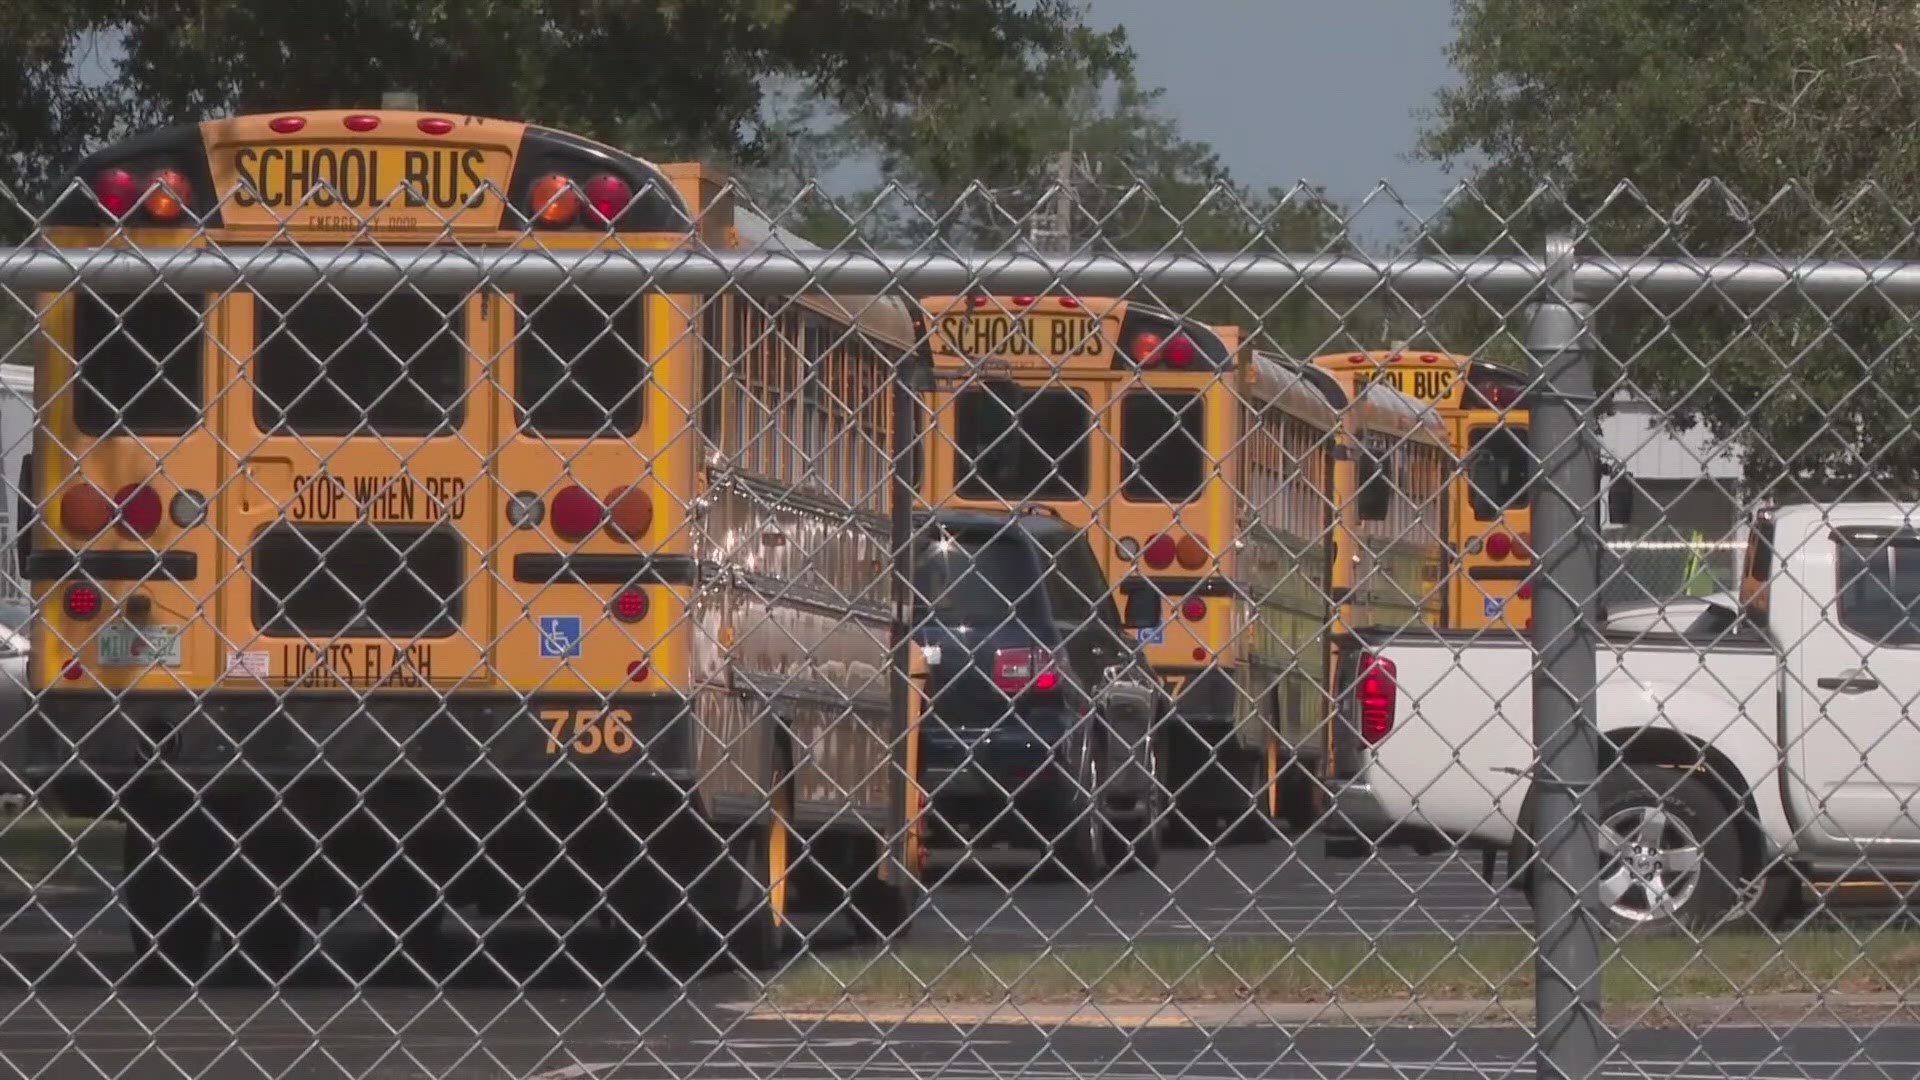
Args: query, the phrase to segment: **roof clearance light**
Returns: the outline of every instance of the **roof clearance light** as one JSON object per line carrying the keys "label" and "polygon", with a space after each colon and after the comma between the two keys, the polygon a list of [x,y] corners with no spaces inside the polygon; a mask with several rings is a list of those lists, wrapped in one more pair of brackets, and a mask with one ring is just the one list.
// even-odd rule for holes
{"label": "roof clearance light", "polygon": [[366,114],[355,114],[344,117],[343,124],[348,130],[358,133],[368,132],[378,128],[381,119],[377,116]]}
{"label": "roof clearance light", "polygon": [[268,124],[271,131],[281,134],[290,134],[299,132],[305,127],[307,122],[305,117],[296,115],[274,117]]}
{"label": "roof clearance light", "polygon": [[422,117],[417,122],[418,129],[424,133],[431,135],[444,135],[450,133],[454,127],[453,121],[442,117]]}

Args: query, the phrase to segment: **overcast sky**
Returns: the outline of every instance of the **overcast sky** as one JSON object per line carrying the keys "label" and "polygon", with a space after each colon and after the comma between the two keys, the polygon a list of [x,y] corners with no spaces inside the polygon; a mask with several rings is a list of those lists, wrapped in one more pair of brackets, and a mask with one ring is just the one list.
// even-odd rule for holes
{"label": "overcast sky", "polygon": [[1212,143],[1237,178],[1253,186],[1289,185],[1301,179],[1324,186],[1330,195],[1354,203],[1384,179],[1417,211],[1430,214],[1453,181],[1432,164],[1405,160],[1419,123],[1414,115],[1452,76],[1442,53],[1451,36],[1449,0],[1089,0],[1094,22],[1127,26],[1144,83],[1165,87],[1164,105],[1189,135]]}

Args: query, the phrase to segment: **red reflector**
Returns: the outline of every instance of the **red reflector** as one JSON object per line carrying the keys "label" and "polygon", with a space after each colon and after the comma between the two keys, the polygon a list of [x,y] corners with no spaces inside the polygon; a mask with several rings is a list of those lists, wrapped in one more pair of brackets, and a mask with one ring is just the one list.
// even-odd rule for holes
{"label": "red reflector", "polygon": [[637,661],[628,662],[626,670],[629,681],[636,682],[643,682],[649,677],[649,668],[645,661]]}
{"label": "red reflector", "polygon": [[374,115],[362,114],[355,114],[344,117],[343,124],[350,131],[363,133],[374,130],[380,123],[380,118]]}
{"label": "red reflector", "polygon": [[1530,600],[1533,594],[1533,590],[1530,583],[1522,583],[1516,592],[1516,596],[1521,600]]}
{"label": "red reflector", "polygon": [[574,485],[565,488],[554,495],[550,503],[549,518],[555,533],[565,539],[578,540],[587,536],[601,526],[606,512],[598,499],[581,487]]}
{"label": "red reflector", "polygon": [[1152,569],[1165,569],[1171,565],[1177,556],[1177,544],[1171,536],[1161,535],[1149,543],[1143,553],[1143,559]]}
{"label": "red reflector", "polygon": [[438,117],[423,117],[417,121],[417,127],[424,133],[432,135],[444,135],[450,133],[455,126],[452,120]]}
{"label": "red reflector", "polygon": [[69,661],[63,670],[62,677],[68,681],[77,681],[83,676],[84,670],[77,660]]}
{"label": "red reflector", "polygon": [[117,217],[124,216],[135,207],[145,187],[130,173],[125,170],[115,168],[106,170],[96,176],[92,184],[92,189],[103,209]]}
{"label": "red reflector", "polygon": [[92,585],[76,584],[68,587],[64,595],[63,602],[64,610],[69,617],[82,620],[91,618],[99,612],[102,602],[101,594]]}
{"label": "red reflector", "polygon": [[1197,647],[1192,652],[1192,657],[1195,662],[1205,662],[1209,658],[1205,648]]}
{"label": "red reflector", "polygon": [[1194,597],[1186,600],[1182,606],[1182,615],[1190,621],[1198,621],[1206,616],[1207,606],[1203,598]]}
{"label": "red reflector", "polygon": [[119,511],[120,523],[125,530],[138,537],[150,537],[158,527],[162,513],[162,503],[156,491],[146,485],[127,485],[117,492],[114,499]]}
{"label": "red reflector", "polygon": [[648,603],[645,592],[638,589],[627,589],[616,595],[611,606],[614,616],[622,622],[634,622],[644,617],[648,609]]}
{"label": "red reflector", "polygon": [[272,118],[268,125],[273,132],[283,134],[289,134],[299,132],[305,127],[307,122],[305,117],[296,115],[289,115]]}
{"label": "red reflector", "polygon": [[1486,538],[1485,545],[1486,555],[1495,560],[1506,559],[1512,550],[1512,540],[1506,533],[1493,533]]}

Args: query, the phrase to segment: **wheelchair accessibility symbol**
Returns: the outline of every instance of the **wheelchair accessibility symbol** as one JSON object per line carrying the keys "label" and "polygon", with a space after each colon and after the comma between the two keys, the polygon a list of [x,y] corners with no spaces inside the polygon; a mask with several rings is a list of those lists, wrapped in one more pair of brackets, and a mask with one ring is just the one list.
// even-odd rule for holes
{"label": "wheelchair accessibility symbol", "polygon": [[580,616],[546,616],[538,618],[537,625],[540,643],[540,657],[545,658],[564,658],[579,657],[581,653],[582,625]]}
{"label": "wheelchair accessibility symbol", "polygon": [[1492,597],[1484,597],[1483,602],[1483,608],[1484,616],[1488,618],[1498,617],[1502,612],[1504,605],[1504,598]]}

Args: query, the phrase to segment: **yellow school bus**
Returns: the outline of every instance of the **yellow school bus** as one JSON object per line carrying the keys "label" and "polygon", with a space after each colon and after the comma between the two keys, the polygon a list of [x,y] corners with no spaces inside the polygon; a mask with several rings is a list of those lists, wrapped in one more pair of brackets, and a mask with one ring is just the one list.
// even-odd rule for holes
{"label": "yellow school bus", "polygon": [[[850,907],[869,933],[902,929],[915,893],[910,693],[891,619],[907,500],[894,499],[893,462],[907,441],[886,386],[920,332],[909,304],[867,297],[776,298],[646,292],[370,289],[332,283],[309,289],[69,291],[40,298],[39,428],[28,473],[38,510],[26,561],[36,607],[31,668],[36,787],[78,813],[118,812],[128,821],[124,900],[141,958],[177,975],[211,971],[215,924],[243,928],[226,957],[275,974],[289,969],[323,914],[363,904],[410,946],[431,937],[447,904],[609,922],[639,935],[701,922],[749,964],[773,959],[801,906]],[[237,117],[158,130],[108,146],[79,164],[39,241],[54,248],[219,246],[654,249],[796,242],[728,205],[719,178],[696,164],[659,164],[549,127],[429,112],[315,110]]]}
{"label": "yellow school bus", "polygon": [[975,295],[928,300],[932,372],[926,403],[930,446],[921,484],[922,501],[936,508],[1040,509],[1088,532],[1116,588],[1151,590],[1165,617],[1160,628],[1142,633],[1142,656],[1168,689],[1174,722],[1163,727],[1168,774],[1182,820],[1200,826],[1244,820],[1263,782],[1266,737],[1249,726],[1252,711],[1235,703],[1256,700],[1244,605],[1226,577],[1237,496],[1226,470],[1242,431],[1237,398],[1245,375],[1235,366],[1238,330],[1207,326],[1156,308],[1105,298]]}
{"label": "yellow school bus", "polygon": [[1530,490],[1535,468],[1527,443],[1528,411],[1522,396],[1528,380],[1522,373],[1460,355],[1426,351],[1332,353],[1315,358],[1315,364],[1329,371],[1348,372],[1356,381],[1386,380],[1402,392],[1433,407],[1445,425],[1458,465],[1449,505],[1448,541],[1455,559],[1449,571],[1445,626],[1472,630],[1490,625],[1522,630],[1531,626],[1532,586],[1526,582],[1532,570]]}
{"label": "yellow school bus", "polygon": [[1223,358],[1197,370],[1145,370],[1114,412],[1123,473],[1112,517],[1122,593],[1144,590],[1167,599],[1167,616],[1160,630],[1142,633],[1147,657],[1175,695],[1171,770],[1186,821],[1214,835],[1270,836],[1261,808],[1271,811],[1282,787],[1311,790],[1328,659],[1326,631],[1331,619],[1330,543],[1335,522],[1332,483],[1341,414],[1317,383],[1321,373],[1271,356],[1239,350],[1237,333],[1219,329]]}

